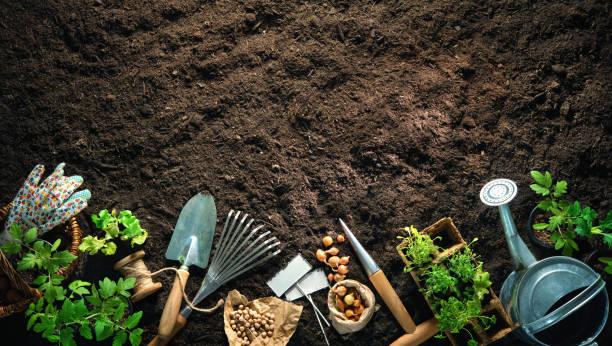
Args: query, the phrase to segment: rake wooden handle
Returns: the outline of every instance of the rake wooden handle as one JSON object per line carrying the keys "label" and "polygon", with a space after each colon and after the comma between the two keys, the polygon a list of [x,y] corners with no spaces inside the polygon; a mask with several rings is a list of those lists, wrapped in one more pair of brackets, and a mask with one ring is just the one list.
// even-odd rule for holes
{"label": "rake wooden handle", "polygon": [[389,345],[391,346],[415,346],[420,344],[424,342],[432,337],[439,332],[437,325],[438,321],[436,318],[432,318],[418,325],[417,324],[415,331],[411,334],[406,334],[402,336]]}
{"label": "rake wooden handle", "polygon": [[399,323],[406,333],[412,333],[415,331],[416,325],[402,302],[393,288],[382,270],[376,272],[368,277],[375,288],[395,318]]}
{"label": "rake wooden handle", "polygon": [[174,327],[171,333],[168,337],[167,339],[162,340],[158,337],[160,336],[155,336],[153,340],[147,345],[150,346],[164,346],[168,344],[170,340],[174,338],[174,337],[185,325],[187,321],[180,313],[177,316],[174,326]]}
{"label": "rake wooden handle", "polygon": [[176,275],[172,289],[168,297],[161,317],[157,336],[160,341],[167,343],[171,337],[172,332],[176,321],[177,321],[182,300],[183,295],[183,291],[189,276],[189,273],[183,265],[178,271]]}

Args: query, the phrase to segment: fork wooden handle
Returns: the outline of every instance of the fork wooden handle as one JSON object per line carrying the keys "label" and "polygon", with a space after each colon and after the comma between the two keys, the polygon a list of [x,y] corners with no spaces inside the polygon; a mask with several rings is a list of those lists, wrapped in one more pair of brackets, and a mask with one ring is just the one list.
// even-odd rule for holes
{"label": "fork wooden handle", "polygon": [[436,318],[432,318],[416,326],[414,333],[410,334],[406,334],[402,336],[389,345],[391,346],[415,346],[420,344],[424,342],[432,337],[439,332],[437,325],[438,321]]}
{"label": "fork wooden handle", "polygon": [[164,344],[168,343],[171,338],[175,323],[178,319],[179,312],[183,296],[183,291],[189,276],[189,273],[183,265],[178,271],[176,275],[172,289],[167,299],[160,321],[157,337],[158,341],[165,342]]}

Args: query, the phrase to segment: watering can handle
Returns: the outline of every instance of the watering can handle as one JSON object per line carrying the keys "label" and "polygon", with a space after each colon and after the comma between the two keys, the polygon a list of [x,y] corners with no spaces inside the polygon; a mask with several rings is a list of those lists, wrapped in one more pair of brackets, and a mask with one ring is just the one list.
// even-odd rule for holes
{"label": "watering can handle", "polygon": [[605,280],[604,282],[599,274],[597,279],[580,293],[563,305],[552,312],[528,324],[523,326],[524,330],[528,333],[532,335],[541,331],[557,323],[570,314],[574,312],[583,306],[596,296],[598,295],[601,290],[605,288]]}
{"label": "watering can handle", "polygon": [[516,270],[529,267],[529,266],[537,261],[517,232],[517,229],[512,217],[508,204],[499,205],[499,210],[501,218],[501,221],[505,234],[510,253]]}

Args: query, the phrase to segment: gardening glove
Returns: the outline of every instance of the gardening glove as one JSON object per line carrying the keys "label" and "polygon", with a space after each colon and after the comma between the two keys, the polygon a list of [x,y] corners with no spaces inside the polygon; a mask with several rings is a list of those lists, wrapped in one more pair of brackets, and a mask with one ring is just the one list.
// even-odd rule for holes
{"label": "gardening glove", "polygon": [[83,178],[79,176],[63,177],[65,163],[60,163],[51,175],[44,180],[42,184],[38,184],[44,171],[44,165],[37,165],[28,177],[12,203],[12,207],[0,237],[0,244],[13,240],[8,231],[11,224],[15,223],[26,229],[36,227],[40,235],[67,221],[87,206],[87,201],[91,196],[90,190],[74,191],[83,183]]}

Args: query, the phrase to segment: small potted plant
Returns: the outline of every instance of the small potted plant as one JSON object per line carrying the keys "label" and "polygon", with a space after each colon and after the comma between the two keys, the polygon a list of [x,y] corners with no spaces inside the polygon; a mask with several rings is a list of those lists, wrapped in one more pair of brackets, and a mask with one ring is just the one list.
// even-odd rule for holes
{"label": "small potted plant", "polygon": [[572,256],[574,252],[580,250],[579,239],[583,240],[590,239],[594,235],[602,237],[604,243],[612,248],[612,233],[607,233],[606,230],[612,229],[612,211],[608,212],[605,219],[598,221],[598,214],[588,206],[582,207],[578,200],[572,203],[561,198],[567,191],[567,182],[563,180],[553,183],[551,175],[548,171],[543,174],[537,171],[530,171],[535,183],[529,186],[535,193],[544,197],[532,211],[529,220],[530,227],[528,235],[532,242],[539,246],[560,250],[564,256]]}

